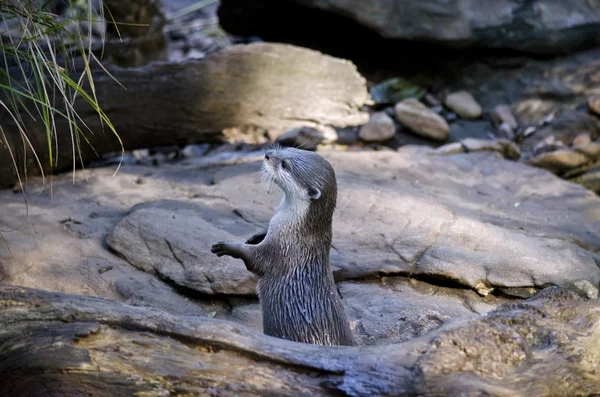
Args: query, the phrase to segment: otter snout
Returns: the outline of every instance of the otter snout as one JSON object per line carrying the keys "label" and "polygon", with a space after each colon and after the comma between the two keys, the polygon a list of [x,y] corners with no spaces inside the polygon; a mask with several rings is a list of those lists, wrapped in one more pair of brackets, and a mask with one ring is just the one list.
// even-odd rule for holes
{"label": "otter snout", "polygon": [[276,152],[271,150],[272,151],[268,151],[265,155],[265,161],[266,161],[275,169],[279,166],[280,166],[282,162],[281,157],[277,156]]}
{"label": "otter snout", "polygon": [[276,156],[275,151],[270,150],[272,151],[267,151],[267,153],[265,155],[265,160],[269,161],[270,162],[274,162],[279,160],[280,159]]}

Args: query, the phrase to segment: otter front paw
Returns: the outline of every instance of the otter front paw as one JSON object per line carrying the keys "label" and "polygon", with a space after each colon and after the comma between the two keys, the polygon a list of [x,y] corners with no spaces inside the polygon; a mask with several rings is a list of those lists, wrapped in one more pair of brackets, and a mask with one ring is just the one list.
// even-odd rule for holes
{"label": "otter front paw", "polygon": [[219,257],[226,255],[230,256],[234,258],[240,258],[241,255],[240,250],[240,243],[220,241],[212,246],[211,252],[215,254]]}

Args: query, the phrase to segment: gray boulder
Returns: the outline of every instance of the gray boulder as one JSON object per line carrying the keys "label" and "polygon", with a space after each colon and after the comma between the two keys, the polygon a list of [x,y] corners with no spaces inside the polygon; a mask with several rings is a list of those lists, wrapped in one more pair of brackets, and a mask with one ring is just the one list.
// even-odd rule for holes
{"label": "gray boulder", "polygon": [[[464,1],[418,0],[381,0],[374,2],[355,0],[262,0],[258,1],[222,0],[219,12],[220,21],[225,28],[237,34],[268,34],[273,37],[288,38],[300,24],[306,24],[306,17],[318,15],[316,10],[320,11],[321,27],[313,23],[309,29],[320,29],[327,32],[330,24],[335,24],[340,29],[342,17],[364,27],[387,39],[426,41],[449,46],[469,46],[512,49],[534,53],[555,53],[599,42],[597,33],[600,26],[600,5],[586,0],[535,0],[526,2],[514,0],[468,0]],[[323,15],[331,15],[329,19]]]}

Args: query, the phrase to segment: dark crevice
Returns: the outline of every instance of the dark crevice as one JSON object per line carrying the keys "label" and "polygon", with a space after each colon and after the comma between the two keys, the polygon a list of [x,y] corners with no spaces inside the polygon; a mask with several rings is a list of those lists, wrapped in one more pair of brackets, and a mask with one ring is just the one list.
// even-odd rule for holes
{"label": "dark crevice", "polygon": [[[358,281],[367,281],[380,280],[383,278],[394,278],[413,279],[436,287],[453,289],[454,290],[473,291],[477,293],[477,290],[467,285],[461,283],[455,279],[441,275],[415,274],[400,271],[395,273],[387,273],[381,272],[377,273],[373,273],[358,277],[345,277],[338,272],[335,278],[336,283]],[[513,288],[506,288],[494,286],[488,286],[491,288],[490,295],[507,299],[518,300],[522,300],[530,297],[522,295],[520,290],[527,290],[534,289],[537,291],[544,289],[532,286]]]}
{"label": "dark crevice", "polygon": [[219,301],[225,303],[227,306],[227,310],[231,312],[232,308],[230,301],[232,299],[247,301],[249,303],[258,303],[258,296],[239,294],[212,294],[204,293],[192,288],[178,284],[173,280],[159,273],[155,272],[155,276],[162,282],[169,286],[177,294],[197,303],[204,303],[212,301]]}
{"label": "dark crevice", "polygon": [[[493,42],[493,37],[502,37],[496,29],[491,28],[474,31],[474,35],[488,44],[492,42],[494,47],[485,47],[472,42],[462,41],[449,42],[444,45],[431,41],[415,39],[409,40],[384,38],[373,30],[356,22],[350,17],[298,4],[291,1],[255,0],[252,6],[236,6],[236,0],[222,0],[219,10],[220,23],[227,32],[242,36],[258,36],[267,42],[283,42],[314,49],[333,56],[351,60],[356,64],[360,72],[368,78],[375,81],[392,76],[435,75],[445,72],[453,73],[448,67],[457,61],[464,62],[486,59],[490,62],[506,62],[506,59],[550,59],[565,55],[594,45],[598,40],[584,41],[571,45],[544,47],[530,43],[528,47],[521,50],[508,48],[508,43]],[[509,28],[525,37],[534,37],[533,26],[528,26],[522,21],[527,19],[527,10],[522,10],[521,14]],[[595,29],[595,26],[575,28],[572,33],[576,35],[579,30]],[[539,38],[541,43],[547,41],[545,36]],[[557,48],[565,48],[561,53],[556,53]],[[499,29],[506,29],[505,25]]]}

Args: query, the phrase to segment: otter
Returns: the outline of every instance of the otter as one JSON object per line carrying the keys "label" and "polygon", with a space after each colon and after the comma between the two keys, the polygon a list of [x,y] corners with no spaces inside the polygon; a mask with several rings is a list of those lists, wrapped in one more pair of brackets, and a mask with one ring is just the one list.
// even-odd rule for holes
{"label": "otter", "polygon": [[243,260],[246,268],[258,277],[257,290],[263,313],[263,331],[267,335],[299,342],[324,345],[355,345],[354,340],[340,296],[335,284],[329,260],[329,254],[332,237],[332,220],[337,198],[337,184],[334,170],[327,160],[313,152],[292,148],[278,148],[267,152],[262,163],[263,177],[279,186],[284,193],[281,201],[269,223],[268,229],[252,236],[244,243],[221,241],[213,245],[211,251],[220,257],[226,255]]}

